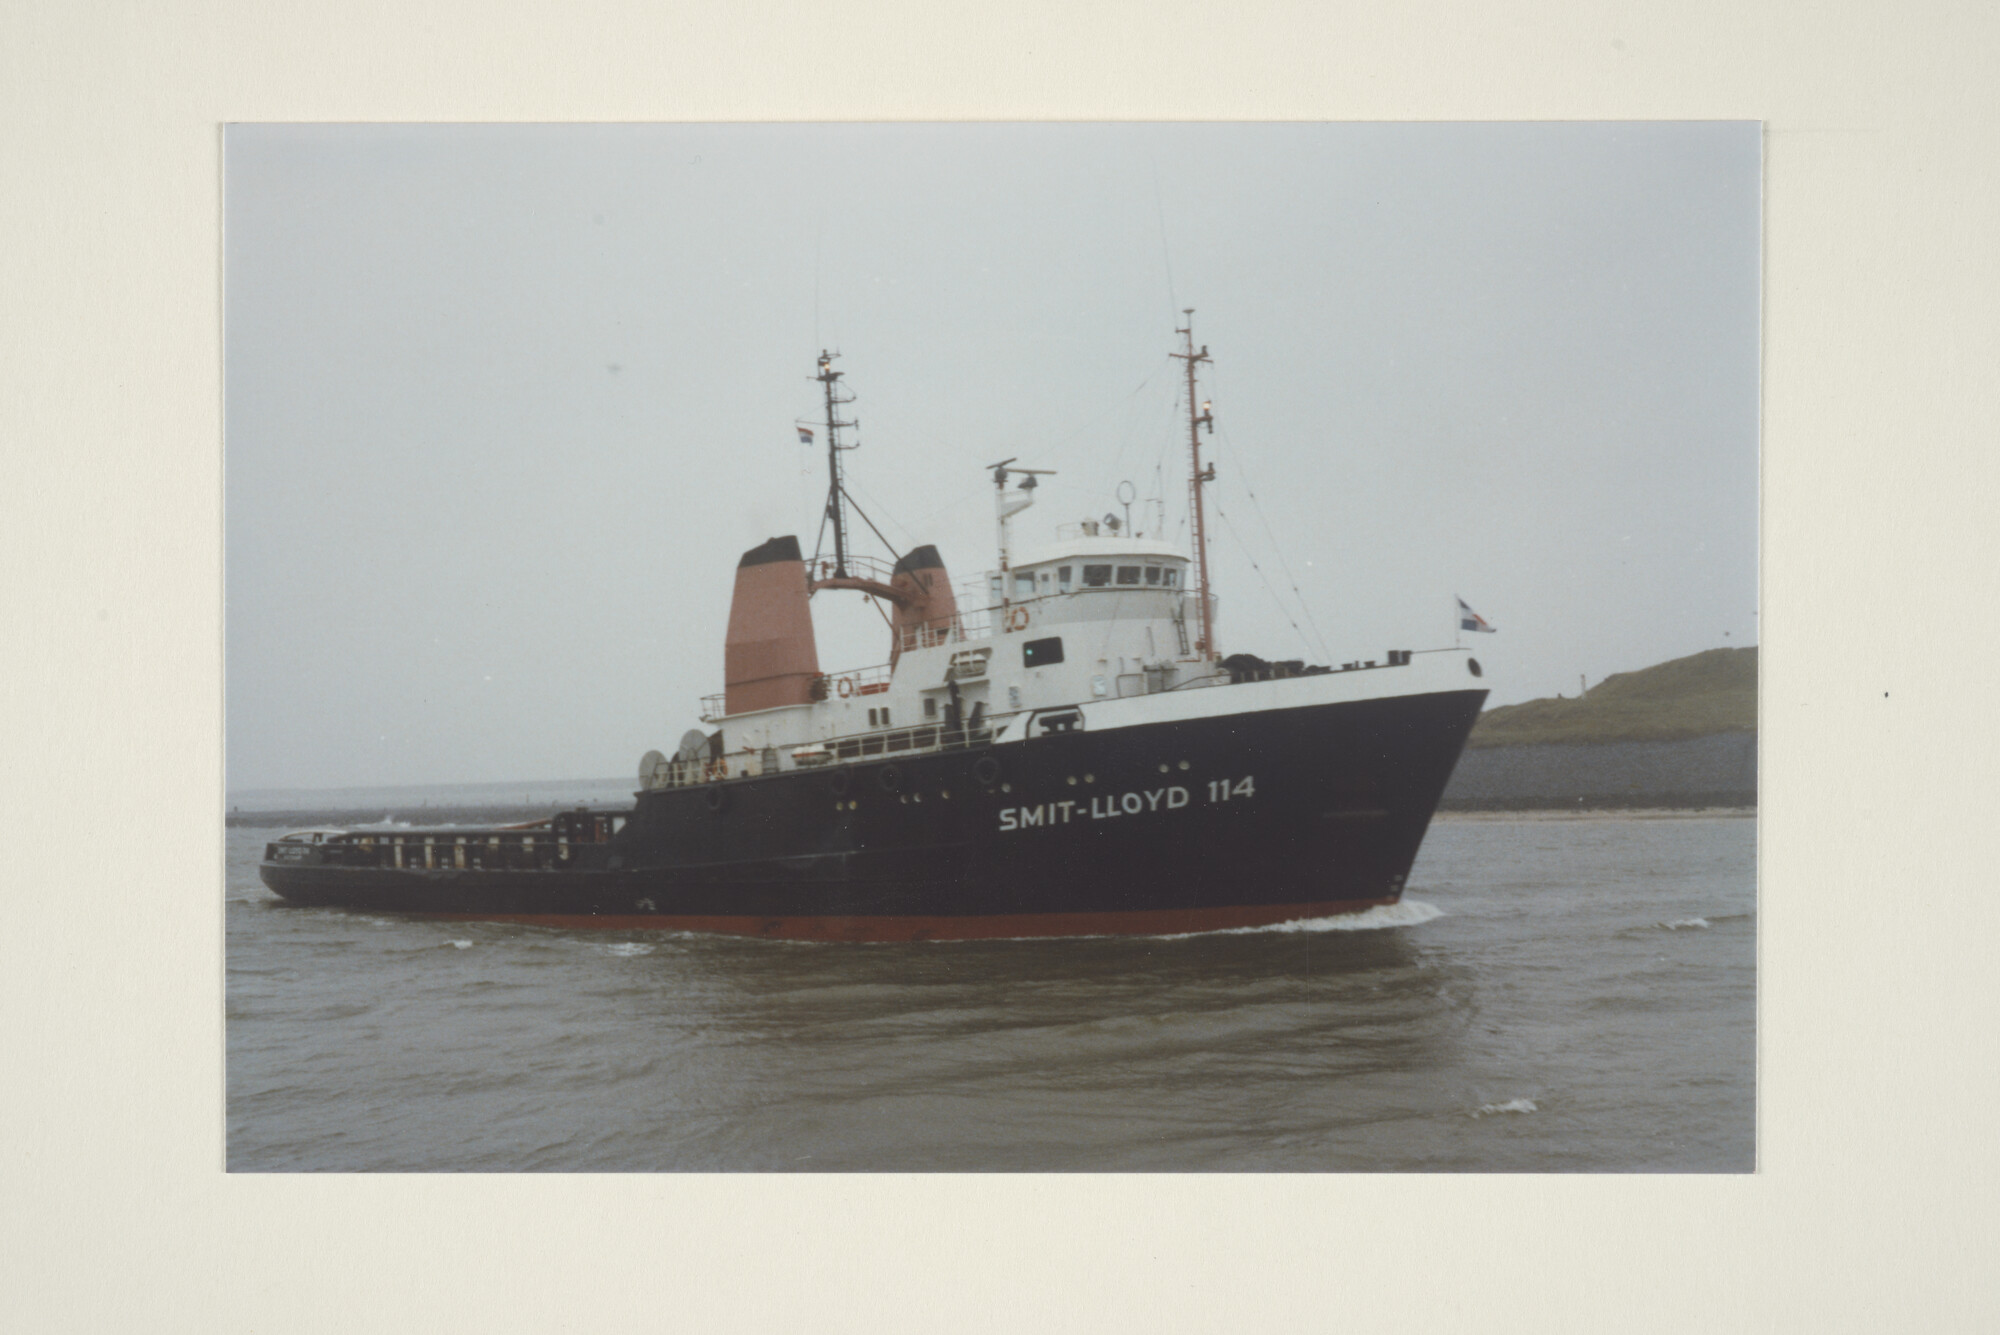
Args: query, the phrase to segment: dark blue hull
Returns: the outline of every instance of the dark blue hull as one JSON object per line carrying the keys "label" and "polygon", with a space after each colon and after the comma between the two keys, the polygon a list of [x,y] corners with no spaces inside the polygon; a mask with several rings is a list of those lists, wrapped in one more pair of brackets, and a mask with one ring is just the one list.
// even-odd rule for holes
{"label": "dark blue hull", "polygon": [[1470,689],[1156,723],[640,793],[623,827],[605,841],[570,844],[556,865],[489,866],[484,832],[434,831],[430,867],[380,866],[381,852],[317,846],[262,864],[263,881],[291,903],[572,925],[707,930],[780,937],[862,940],[1182,931],[1253,925],[1395,903],[1486,692]]}

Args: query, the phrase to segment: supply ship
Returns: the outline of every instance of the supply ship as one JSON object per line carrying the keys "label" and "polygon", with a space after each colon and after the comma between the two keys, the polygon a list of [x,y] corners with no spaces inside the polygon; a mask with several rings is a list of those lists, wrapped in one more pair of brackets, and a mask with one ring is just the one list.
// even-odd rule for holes
{"label": "supply ship", "polygon": [[[647,752],[630,809],[571,811],[512,827],[328,828],[292,832],[266,845],[262,880],[289,903],[565,927],[702,931],[785,939],[875,941],[1201,932],[1352,913],[1395,903],[1485,695],[1479,663],[1464,649],[1385,650],[1379,658],[1318,666],[1219,652],[1207,554],[1201,434],[1215,425],[1196,388],[1207,347],[1195,348],[1191,310],[1182,344],[1187,408],[1189,551],[1110,516],[1056,528],[1053,540],[1014,546],[1012,526],[1050,470],[992,464],[998,561],[981,582],[956,590],[933,544],[878,559],[851,551],[840,408],[851,402],[830,352],[818,358],[830,483],[818,549],[808,558],[796,536],[773,537],[741,555],[724,643],[724,685],[673,754]],[[856,670],[821,671],[809,600],[846,594],[872,598],[888,608],[888,661]]]}

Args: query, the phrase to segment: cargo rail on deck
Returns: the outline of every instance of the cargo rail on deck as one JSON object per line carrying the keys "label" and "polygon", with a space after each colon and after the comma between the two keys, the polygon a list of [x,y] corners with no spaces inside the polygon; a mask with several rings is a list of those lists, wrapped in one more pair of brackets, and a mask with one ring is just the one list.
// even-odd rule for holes
{"label": "cargo rail on deck", "polygon": [[462,831],[407,829],[320,829],[296,831],[266,844],[265,861],[290,865],[380,868],[411,870],[544,870],[568,864],[578,846],[607,843],[621,830],[630,813],[581,810],[561,813],[529,827],[477,828]]}

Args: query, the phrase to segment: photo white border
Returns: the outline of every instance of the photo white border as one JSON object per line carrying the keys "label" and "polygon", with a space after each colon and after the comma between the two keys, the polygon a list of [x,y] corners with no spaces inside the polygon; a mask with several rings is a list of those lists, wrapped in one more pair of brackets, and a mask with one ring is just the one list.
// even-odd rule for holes
{"label": "photo white border", "polygon": [[[1,532],[14,610],[8,672],[11,917],[0,962],[9,1032],[8,1290],[0,1305],[19,1329],[274,1330],[1416,1330],[1963,1329],[1994,1325],[1984,1108],[1991,1105],[1992,902],[1978,857],[1993,750],[1983,573],[1991,568],[1995,237],[1992,19],[1976,7],[1743,3],[1616,9],[1584,3],[933,5],[430,2],[289,9],[238,3],[17,7],[5,56],[9,393],[0,397],[17,468]],[[1759,119],[1767,122],[1759,1154],[1754,1176],[1362,1176],[265,1176],[223,1172],[219,809],[221,781],[220,127],[224,121],[981,119]]]}

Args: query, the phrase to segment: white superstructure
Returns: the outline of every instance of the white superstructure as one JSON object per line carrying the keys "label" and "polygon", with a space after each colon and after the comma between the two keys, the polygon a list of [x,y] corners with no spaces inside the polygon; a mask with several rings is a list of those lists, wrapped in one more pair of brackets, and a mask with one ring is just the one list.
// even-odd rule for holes
{"label": "white superstructure", "polygon": [[[1200,458],[1200,428],[1214,428],[1208,403],[1196,407],[1195,368],[1209,357],[1193,343],[1191,326],[1184,329],[1190,459],[1190,526],[1194,558],[1173,544],[1127,532],[1114,516],[1059,527],[1052,542],[1014,546],[1014,518],[1034,504],[1042,470],[1021,467],[1011,458],[992,465],[997,568],[951,591],[935,547],[921,547],[890,565],[847,550],[840,462],[841,403],[831,353],[821,353],[818,378],[825,388],[832,552],[803,560],[794,538],[775,539],[746,555],[732,612],[731,691],[703,699],[702,719],[721,728],[706,739],[694,733],[672,761],[650,752],[640,774],[647,787],[664,787],[967,745],[1016,742],[1041,732],[1195,715],[1280,707],[1268,692],[1210,700],[1204,688],[1274,676],[1253,658],[1248,673],[1231,674],[1217,646],[1215,597],[1206,589],[1201,492],[1215,474]],[[847,589],[887,600],[897,608],[888,663],[825,673],[818,666],[803,598]],[[1283,681],[1278,695],[1351,699],[1409,693],[1430,671],[1398,672],[1394,681],[1361,671],[1379,665],[1373,661],[1330,669],[1283,663],[1281,677],[1314,676],[1319,686]],[[1120,703],[1170,695],[1180,702],[1166,711],[1122,709]],[[1409,651],[1391,651],[1379,666],[1410,668]],[[1333,685],[1329,676],[1365,676]]]}
{"label": "white superstructure", "polygon": [[966,592],[1003,592],[975,611],[959,614],[958,625],[941,635],[912,635],[893,665],[827,674],[827,699],[813,704],[710,719],[728,725],[728,751],[826,740],[868,731],[944,723],[954,686],[967,727],[1016,713],[1091,700],[1141,695],[1220,679],[1192,651],[1193,596],[1186,588],[1187,558],[1166,544],[1138,539],[1080,537],[1028,553],[1004,575],[995,571]]}

